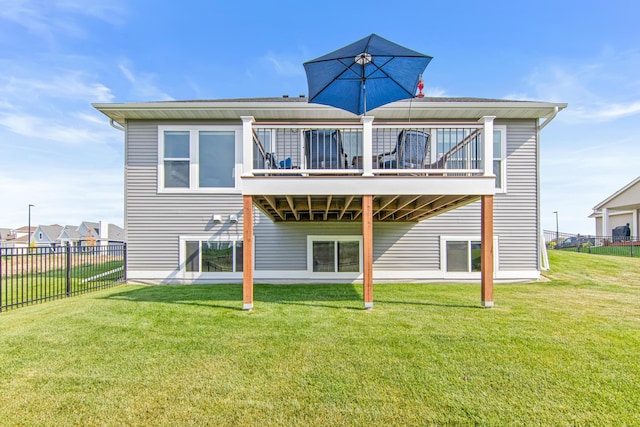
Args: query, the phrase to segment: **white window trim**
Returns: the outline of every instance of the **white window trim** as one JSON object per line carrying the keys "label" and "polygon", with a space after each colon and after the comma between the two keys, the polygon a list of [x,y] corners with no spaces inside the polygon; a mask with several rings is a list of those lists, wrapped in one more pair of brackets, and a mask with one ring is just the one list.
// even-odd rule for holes
{"label": "white window trim", "polygon": [[[186,241],[204,241],[231,242],[244,241],[243,236],[241,235],[218,236],[204,235],[179,235],[179,265],[178,269],[182,278],[189,279],[194,279],[202,277],[209,277],[219,279],[234,279],[243,277],[243,272],[190,272],[186,271]],[[235,267],[236,246],[234,244],[234,269]],[[198,265],[201,266],[201,251],[199,255]]]}
{"label": "white window trim", "polygon": [[[501,146],[500,171],[502,179],[501,187],[496,187],[495,190],[496,193],[507,193],[507,157],[507,125],[494,125],[494,130],[500,130],[502,138],[501,139]],[[494,161],[497,160],[494,153]]]}
{"label": "white window trim", "polygon": [[[361,235],[307,235],[307,273],[313,276],[331,276],[337,278],[352,278],[357,277],[362,274],[363,268],[363,239]],[[336,271],[330,272],[313,272],[313,242],[317,242],[319,241],[331,241],[335,242],[346,241],[359,241],[359,267],[358,272],[338,272],[336,267]],[[339,262],[338,261],[336,253],[335,263]],[[337,244],[335,249],[337,252]]]}
{"label": "white window trim", "polygon": [[[476,279],[480,277],[481,272],[447,272],[446,245],[448,241],[463,242],[477,241],[481,242],[481,236],[477,235],[444,235],[440,237],[440,269],[443,275],[443,278],[454,279]],[[498,236],[494,236],[493,248],[494,256],[493,262],[494,266],[494,277],[498,271],[499,261],[499,253],[498,248],[499,240]]]}
{"label": "white window trim", "polygon": [[[157,176],[157,193],[176,193],[181,194],[198,193],[213,194],[240,193],[240,176],[242,172],[242,126],[226,125],[158,125]],[[234,131],[235,137],[234,187],[213,187],[199,188],[199,144],[198,135],[200,131]],[[190,135],[189,142],[190,155],[189,162],[189,188],[165,188],[164,183],[164,160],[171,160],[171,158],[164,159],[164,137],[165,131],[188,131]]]}

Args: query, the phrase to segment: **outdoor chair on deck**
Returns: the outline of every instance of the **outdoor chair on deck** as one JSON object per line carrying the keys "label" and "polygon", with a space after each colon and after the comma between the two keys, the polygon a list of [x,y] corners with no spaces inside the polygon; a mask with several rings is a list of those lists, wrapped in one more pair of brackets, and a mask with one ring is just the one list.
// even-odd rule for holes
{"label": "outdoor chair on deck", "polygon": [[306,163],[308,169],[343,169],[348,168],[347,158],[344,149],[341,134],[339,130],[322,129],[320,130],[308,130],[304,132],[306,150]]}
{"label": "outdoor chair on deck", "polygon": [[430,167],[430,135],[424,132],[415,130],[402,130],[398,135],[396,148],[393,151],[378,155],[380,168],[385,169],[424,169]]}

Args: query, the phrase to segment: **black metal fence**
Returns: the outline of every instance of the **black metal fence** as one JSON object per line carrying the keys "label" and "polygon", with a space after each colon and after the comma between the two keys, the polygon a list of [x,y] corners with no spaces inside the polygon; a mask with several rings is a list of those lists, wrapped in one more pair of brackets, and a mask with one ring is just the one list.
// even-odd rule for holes
{"label": "black metal fence", "polygon": [[627,235],[604,236],[573,234],[544,230],[544,238],[548,249],[561,250],[596,254],[635,257],[640,257],[640,239]]}
{"label": "black metal fence", "polygon": [[126,264],[126,243],[110,243],[103,246],[77,246],[65,245],[63,249],[43,247],[31,248],[0,248],[0,311],[11,309],[42,302],[76,295],[110,287],[125,280]]}

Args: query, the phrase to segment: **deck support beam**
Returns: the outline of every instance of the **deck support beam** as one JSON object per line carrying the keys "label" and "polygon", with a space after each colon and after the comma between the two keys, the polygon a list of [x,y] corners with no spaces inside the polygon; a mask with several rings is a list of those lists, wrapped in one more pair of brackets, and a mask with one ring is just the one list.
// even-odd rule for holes
{"label": "deck support beam", "polygon": [[363,290],[364,308],[369,309],[373,308],[373,195],[362,195],[362,222],[363,244]]}
{"label": "deck support beam", "polygon": [[254,253],[253,234],[253,197],[250,195],[244,195],[243,198],[243,310],[251,310],[253,307],[253,257]]}
{"label": "deck support beam", "polygon": [[481,305],[486,308],[490,308],[494,306],[493,295],[494,258],[493,221],[493,207],[494,195],[485,195],[481,197]]}

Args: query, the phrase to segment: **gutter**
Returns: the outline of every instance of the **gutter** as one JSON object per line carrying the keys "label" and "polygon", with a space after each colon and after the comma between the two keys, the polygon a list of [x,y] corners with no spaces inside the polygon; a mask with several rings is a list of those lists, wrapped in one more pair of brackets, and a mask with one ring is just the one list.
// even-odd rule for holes
{"label": "gutter", "polygon": [[110,119],[110,125],[114,128],[120,131],[125,131],[125,128],[120,125],[116,123],[115,122],[111,117]]}
{"label": "gutter", "polygon": [[550,116],[542,123],[538,125],[538,131],[540,131],[550,123],[557,115],[559,111],[559,110],[558,106],[554,106],[554,110]]}

